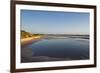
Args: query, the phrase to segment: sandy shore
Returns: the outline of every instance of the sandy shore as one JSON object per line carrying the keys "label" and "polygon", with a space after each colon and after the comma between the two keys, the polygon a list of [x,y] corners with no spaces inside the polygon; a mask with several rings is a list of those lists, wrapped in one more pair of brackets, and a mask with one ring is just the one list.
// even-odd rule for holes
{"label": "sandy shore", "polygon": [[21,40],[21,61],[24,62],[30,61],[31,57],[35,54],[33,53],[31,48],[27,48],[27,44],[28,45],[32,43],[34,43],[42,39],[44,37],[40,36],[42,37],[39,36],[35,37],[30,37],[22,39]]}
{"label": "sandy shore", "polygon": [[43,38],[40,36],[36,36],[38,37],[30,37],[21,39],[21,46],[23,46],[29,44],[33,42],[35,42]]}

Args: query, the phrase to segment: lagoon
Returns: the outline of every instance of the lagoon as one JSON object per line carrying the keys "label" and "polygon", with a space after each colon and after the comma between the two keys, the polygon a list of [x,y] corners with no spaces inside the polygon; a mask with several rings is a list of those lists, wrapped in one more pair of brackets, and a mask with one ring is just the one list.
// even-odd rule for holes
{"label": "lagoon", "polygon": [[24,55],[24,60],[22,56],[22,62],[37,62],[52,61],[62,61],[67,60],[65,61],[69,60],[67,61],[72,60],[84,60],[89,59],[89,39],[77,37],[78,38],[74,37],[53,37],[55,38],[51,37],[48,37],[44,38],[36,42],[34,42],[23,47],[21,48],[24,49],[29,49],[31,50],[30,54],[31,52],[31,56],[27,56],[26,59]]}

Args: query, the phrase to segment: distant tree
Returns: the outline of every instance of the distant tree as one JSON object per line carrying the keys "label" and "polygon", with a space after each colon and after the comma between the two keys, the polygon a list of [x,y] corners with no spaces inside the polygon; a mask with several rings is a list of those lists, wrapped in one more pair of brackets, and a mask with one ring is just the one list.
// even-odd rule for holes
{"label": "distant tree", "polygon": [[32,34],[28,32],[24,31],[26,30],[21,30],[21,38],[33,37],[32,36]]}
{"label": "distant tree", "polygon": [[34,34],[24,31],[26,30],[21,30],[21,38],[26,38],[31,37],[42,36],[44,34]]}

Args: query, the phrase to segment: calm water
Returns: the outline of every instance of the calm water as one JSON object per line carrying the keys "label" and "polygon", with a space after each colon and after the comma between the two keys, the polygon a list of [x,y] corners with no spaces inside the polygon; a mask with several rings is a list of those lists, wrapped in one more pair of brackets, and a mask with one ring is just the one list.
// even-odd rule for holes
{"label": "calm water", "polygon": [[43,39],[34,43],[27,45],[26,48],[31,48],[33,55],[32,53],[32,57],[31,61],[37,61],[35,62],[44,61],[49,61],[64,60],[78,60],[85,59],[89,59],[89,39],[74,38],[63,38],[55,39],[51,38],[53,39]]}

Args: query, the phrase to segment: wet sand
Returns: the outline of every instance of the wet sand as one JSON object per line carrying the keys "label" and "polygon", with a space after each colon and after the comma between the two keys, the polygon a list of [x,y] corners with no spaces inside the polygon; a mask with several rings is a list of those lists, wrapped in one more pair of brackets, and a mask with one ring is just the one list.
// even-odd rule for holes
{"label": "wet sand", "polygon": [[55,61],[62,61],[67,60],[67,61],[72,59],[66,58],[56,58],[45,56],[34,56],[36,57],[32,56],[34,57],[22,57],[21,60],[22,63],[35,62],[42,62]]}

